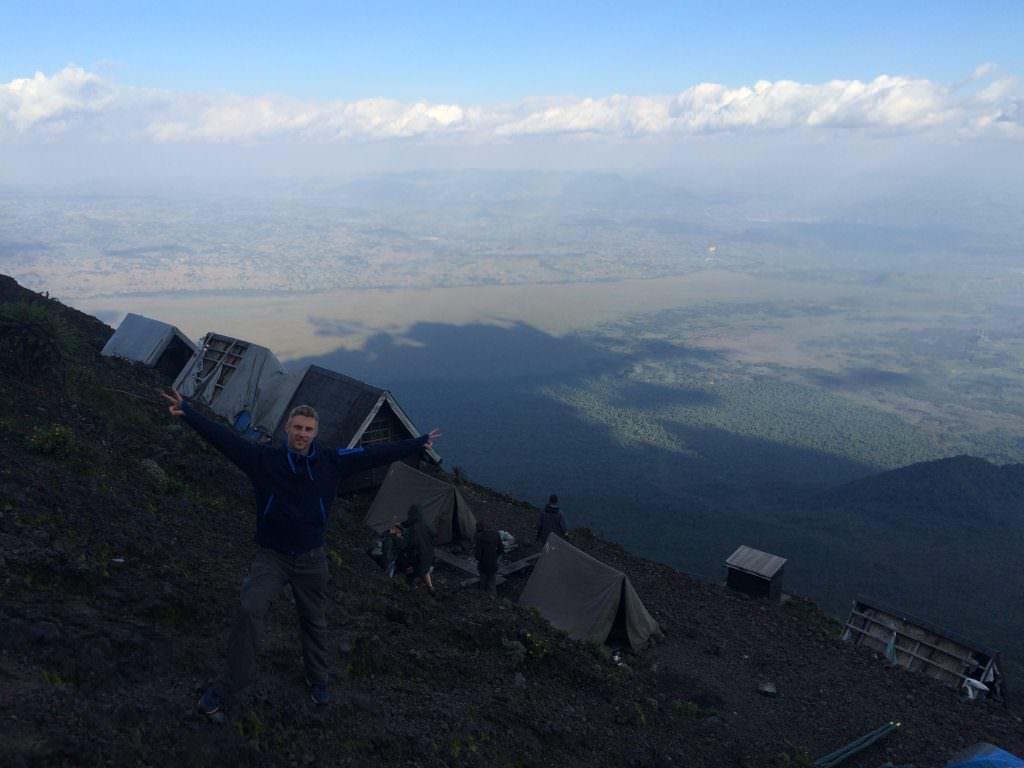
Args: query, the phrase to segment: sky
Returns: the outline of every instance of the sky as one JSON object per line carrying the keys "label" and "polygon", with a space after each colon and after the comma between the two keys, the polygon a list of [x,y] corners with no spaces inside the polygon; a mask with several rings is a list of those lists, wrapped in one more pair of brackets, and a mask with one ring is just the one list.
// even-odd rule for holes
{"label": "sky", "polygon": [[0,0],[0,182],[34,174],[93,174],[215,169],[219,171],[313,172],[323,168],[368,170],[444,166],[502,166],[660,167],[702,151],[725,158],[753,142],[777,141],[783,146],[830,143],[870,160],[874,147],[902,139],[909,147],[982,145],[998,152],[1024,152],[1024,2],[1015,1],[878,3],[734,2],[562,3],[557,2],[403,3],[19,3]]}

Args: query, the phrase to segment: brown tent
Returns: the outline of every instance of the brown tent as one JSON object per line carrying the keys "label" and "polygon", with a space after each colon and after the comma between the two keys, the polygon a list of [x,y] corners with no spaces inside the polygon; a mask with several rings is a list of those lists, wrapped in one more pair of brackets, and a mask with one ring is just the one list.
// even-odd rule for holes
{"label": "brown tent", "polygon": [[652,635],[662,635],[659,626],[645,608],[627,576],[580,550],[555,534],[551,534],[520,597],[519,604],[535,608],[555,627],[564,631],[572,638],[581,641],[627,643],[635,650],[641,649]]}
{"label": "brown tent", "polygon": [[401,462],[396,462],[391,465],[365,519],[366,525],[378,532],[382,533],[391,526],[405,520],[410,506],[415,503],[420,507],[424,520],[435,533],[435,543],[442,544],[460,540],[472,540],[475,534],[476,520],[470,507],[456,487],[419,471]]}

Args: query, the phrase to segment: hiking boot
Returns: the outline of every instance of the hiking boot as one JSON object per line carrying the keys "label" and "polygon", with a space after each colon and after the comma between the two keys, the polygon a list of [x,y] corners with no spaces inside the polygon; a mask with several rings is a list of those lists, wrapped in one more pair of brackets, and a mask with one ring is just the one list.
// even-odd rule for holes
{"label": "hiking boot", "polygon": [[327,685],[323,683],[319,684],[314,684],[310,686],[309,690],[311,701],[318,706],[324,706],[330,703],[330,693]]}
{"label": "hiking boot", "polygon": [[198,711],[207,716],[212,716],[221,711],[223,707],[223,698],[215,688],[211,686],[206,689],[197,705]]}
{"label": "hiking boot", "polygon": [[309,690],[310,697],[314,704],[321,706],[328,704],[330,701],[330,694],[328,688],[327,683],[313,684],[307,676],[305,681]]}

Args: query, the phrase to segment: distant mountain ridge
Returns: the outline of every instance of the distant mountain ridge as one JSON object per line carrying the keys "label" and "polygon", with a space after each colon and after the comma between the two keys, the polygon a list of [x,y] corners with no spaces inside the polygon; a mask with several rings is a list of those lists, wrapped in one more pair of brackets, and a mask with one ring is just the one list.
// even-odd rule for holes
{"label": "distant mountain ridge", "polygon": [[984,459],[963,455],[918,463],[857,480],[829,490],[819,498],[822,505],[845,508],[858,507],[866,514],[893,513],[903,520],[919,519],[930,522],[964,523],[972,521],[1007,522],[1024,520],[1024,464],[996,465]]}

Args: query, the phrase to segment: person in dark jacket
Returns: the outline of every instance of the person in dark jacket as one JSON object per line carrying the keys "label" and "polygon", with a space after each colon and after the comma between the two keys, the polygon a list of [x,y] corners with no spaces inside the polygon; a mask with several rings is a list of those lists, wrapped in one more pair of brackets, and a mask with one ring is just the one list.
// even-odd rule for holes
{"label": "person in dark jacket", "polygon": [[549,533],[556,533],[563,537],[567,534],[564,519],[559,506],[558,495],[552,494],[549,498],[549,502],[540,514],[538,520],[536,541],[543,545],[546,541]]}
{"label": "person in dark jacket", "polygon": [[383,566],[389,579],[394,576],[401,551],[402,545],[402,530],[401,526],[396,524],[391,527],[382,539],[382,556]]}
{"label": "person in dark jacket", "polygon": [[434,549],[434,534],[423,519],[421,510],[418,505],[412,504],[409,509],[406,521],[401,525],[404,529],[403,540],[403,562],[409,583],[414,584],[419,579],[425,583],[430,591],[434,591],[431,575],[433,569]]}
{"label": "person in dark jacket", "polygon": [[496,596],[496,579],[499,558],[504,550],[500,535],[497,530],[488,529],[483,522],[478,522],[476,527],[475,554],[478,569],[480,589]]}
{"label": "person in dark jacket", "polygon": [[199,703],[199,711],[211,716],[249,685],[255,669],[257,636],[272,599],[290,583],[299,617],[305,672],[312,700],[319,705],[329,703],[325,606],[328,571],[323,545],[330,510],[341,482],[352,474],[419,453],[441,435],[437,430],[410,440],[351,449],[324,449],[317,444],[318,416],[311,406],[299,406],[291,410],[285,426],[286,437],[284,446],[259,445],[198,413],[175,389],[165,394],[171,415],[183,418],[198,434],[244,472],[253,485],[256,498],[256,541],[259,547],[241,591],[241,605],[229,637],[227,670],[222,679],[207,689]]}

